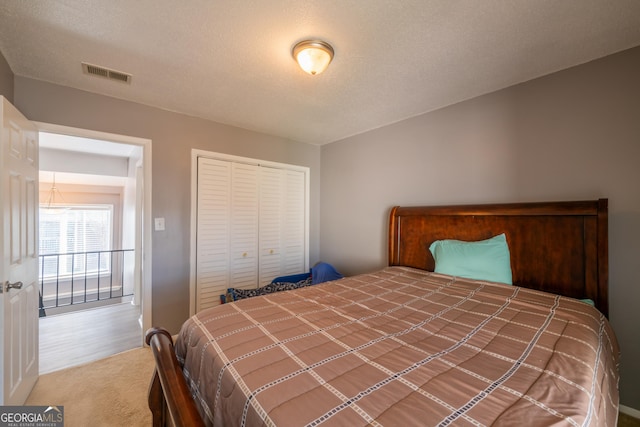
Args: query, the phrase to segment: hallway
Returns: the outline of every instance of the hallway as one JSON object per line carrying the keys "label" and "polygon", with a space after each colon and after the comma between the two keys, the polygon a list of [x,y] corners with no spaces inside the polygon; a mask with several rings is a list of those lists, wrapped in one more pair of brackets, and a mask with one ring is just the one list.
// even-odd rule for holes
{"label": "hallway", "polygon": [[142,329],[139,322],[140,308],[128,303],[122,303],[103,307],[44,317],[39,319],[40,332],[39,345],[39,373],[43,374],[68,367],[82,364],[135,348],[142,346]]}

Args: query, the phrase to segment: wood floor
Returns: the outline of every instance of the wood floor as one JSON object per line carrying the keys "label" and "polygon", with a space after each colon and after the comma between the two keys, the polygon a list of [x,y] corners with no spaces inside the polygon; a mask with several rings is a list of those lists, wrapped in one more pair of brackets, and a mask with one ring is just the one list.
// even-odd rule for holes
{"label": "wood floor", "polygon": [[617,427],[640,427],[640,419],[638,419],[626,414],[620,413],[619,415]]}
{"label": "wood floor", "polygon": [[39,346],[40,374],[51,372],[68,367],[82,364],[110,356],[114,354],[142,346],[142,332],[139,320],[140,308],[127,303],[122,303],[109,306],[40,318],[40,342]]}

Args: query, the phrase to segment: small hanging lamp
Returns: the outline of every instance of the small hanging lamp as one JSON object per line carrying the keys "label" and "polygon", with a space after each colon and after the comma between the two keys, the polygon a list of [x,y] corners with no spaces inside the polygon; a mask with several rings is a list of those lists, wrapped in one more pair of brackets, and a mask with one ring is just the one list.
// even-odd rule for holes
{"label": "small hanging lamp", "polygon": [[48,198],[46,204],[46,211],[49,213],[56,213],[61,212],[69,208],[60,205],[65,203],[64,198],[61,193],[56,186],[55,173],[53,173],[53,180],[52,185],[49,191]]}

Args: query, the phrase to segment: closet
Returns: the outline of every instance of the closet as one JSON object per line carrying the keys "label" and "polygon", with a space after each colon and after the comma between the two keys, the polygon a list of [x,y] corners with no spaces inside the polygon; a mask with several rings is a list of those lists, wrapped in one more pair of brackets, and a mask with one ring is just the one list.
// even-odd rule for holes
{"label": "closet", "polygon": [[308,189],[309,169],[304,167],[226,156],[209,154],[197,156],[195,255],[195,312],[220,303],[220,296],[230,287],[246,289],[266,285],[278,276],[308,272]]}

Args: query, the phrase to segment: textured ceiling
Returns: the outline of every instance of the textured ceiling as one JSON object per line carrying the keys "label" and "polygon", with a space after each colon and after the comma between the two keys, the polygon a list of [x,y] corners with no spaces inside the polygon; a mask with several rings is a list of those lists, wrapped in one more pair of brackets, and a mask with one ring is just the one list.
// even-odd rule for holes
{"label": "textured ceiling", "polygon": [[[14,74],[90,91],[311,144],[325,144],[372,129],[635,46],[640,45],[640,0],[324,0],[320,1],[294,0],[1,0],[0,5],[0,48]],[[311,77],[299,69],[290,54],[293,44],[307,38],[320,38],[333,45],[336,57],[325,73]],[[133,74],[131,85],[83,75],[81,61]]]}

